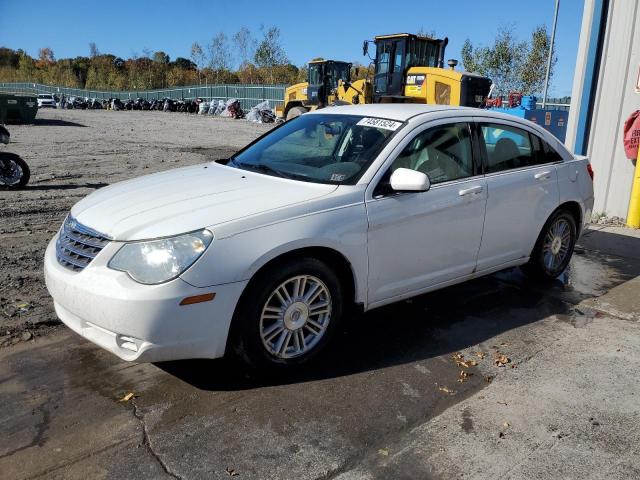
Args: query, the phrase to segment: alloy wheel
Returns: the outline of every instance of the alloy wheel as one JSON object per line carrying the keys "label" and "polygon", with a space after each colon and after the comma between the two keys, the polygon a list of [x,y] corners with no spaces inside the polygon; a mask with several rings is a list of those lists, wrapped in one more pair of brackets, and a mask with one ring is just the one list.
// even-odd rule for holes
{"label": "alloy wheel", "polygon": [[298,275],[283,282],[270,294],[262,310],[259,327],[262,344],[270,354],[278,358],[287,359],[301,356],[311,351],[318,343],[325,333],[331,319],[332,308],[331,295],[327,286],[317,277],[310,275]]}
{"label": "alloy wheel", "polygon": [[568,221],[563,218],[558,218],[549,228],[545,236],[542,248],[543,260],[545,268],[550,272],[554,271],[563,264],[569,252],[571,245],[571,227]]}

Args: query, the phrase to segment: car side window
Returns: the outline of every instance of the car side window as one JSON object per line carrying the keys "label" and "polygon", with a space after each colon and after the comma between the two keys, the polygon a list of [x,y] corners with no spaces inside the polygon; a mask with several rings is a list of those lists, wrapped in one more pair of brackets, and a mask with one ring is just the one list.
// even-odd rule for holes
{"label": "car side window", "polygon": [[472,176],[473,172],[473,164],[472,147],[469,126],[466,122],[460,122],[433,127],[415,136],[394,161],[391,167],[391,173],[398,168],[406,168],[419,171],[428,175],[431,183],[435,184]]}
{"label": "car side window", "polygon": [[563,157],[552,147],[546,142],[542,141],[545,163],[552,163],[562,161]]}
{"label": "car side window", "polygon": [[[492,173],[534,165],[538,163],[537,158],[536,146],[533,142],[532,137],[527,131],[517,128],[500,124],[482,124],[480,126],[486,149],[487,165],[487,173]],[[537,148],[540,149],[540,140],[536,137],[537,143]]]}

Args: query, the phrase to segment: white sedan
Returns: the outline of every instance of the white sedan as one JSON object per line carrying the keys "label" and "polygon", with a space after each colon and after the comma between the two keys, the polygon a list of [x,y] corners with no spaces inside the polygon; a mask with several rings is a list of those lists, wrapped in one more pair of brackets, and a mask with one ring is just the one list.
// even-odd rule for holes
{"label": "white sedan", "polygon": [[37,96],[37,100],[38,108],[42,108],[46,107],[53,108],[57,108],[56,105],[56,101],[53,94],[38,94]]}
{"label": "white sedan", "polygon": [[99,190],[76,204],[46,250],[45,278],[59,317],[74,331],[126,360],[155,361],[189,358],[216,358],[232,351],[254,367],[287,368],[304,363],[321,352],[348,317],[351,306],[367,310],[514,266],[523,266],[528,273],[553,279],[567,267],[577,238],[591,215],[593,200],[592,170],[586,157],[574,157],[556,138],[532,122],[486,110],[403,104],[328,107],[286,122],[248,145],[227,161],[177,169],[126,181]]}

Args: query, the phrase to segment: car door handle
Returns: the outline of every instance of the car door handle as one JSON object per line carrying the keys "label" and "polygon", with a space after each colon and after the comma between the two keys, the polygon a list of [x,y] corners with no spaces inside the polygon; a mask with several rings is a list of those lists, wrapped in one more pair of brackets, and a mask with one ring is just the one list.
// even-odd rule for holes
{"label": "car door handle", "polygon": [[544,172],[540,172],[534,175],[534,178],[537,180],[545,180],[550,178],[551,174],[551,172],[549,171],[542,171]]}
{"label": "car door handle", "polygon": [[468,195],[475,194],[482,192],[483,188],[481,185],[480,185],[468,188],[459,190],[459,194],[460,196],[464,196]]}

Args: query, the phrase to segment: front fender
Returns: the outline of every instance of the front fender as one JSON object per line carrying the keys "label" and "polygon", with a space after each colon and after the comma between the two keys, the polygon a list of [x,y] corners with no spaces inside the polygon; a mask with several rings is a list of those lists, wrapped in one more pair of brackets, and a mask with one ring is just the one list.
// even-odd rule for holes
{"label": "front fender", "polygon": [[248,280],[263,266],[270,261],[293,250],[312,247],[322,247],[332,249],[344,256],[350,264],[353,272],[356,286],[356,302],[366,302],[366,281],[368,273],[367,242],[367,221],[364,202],[349,205],[291,218],[255,228],[214,240],[210,247],[194,266],[182,275],[183,279],[192,285],[200,287],[217,285]]}

